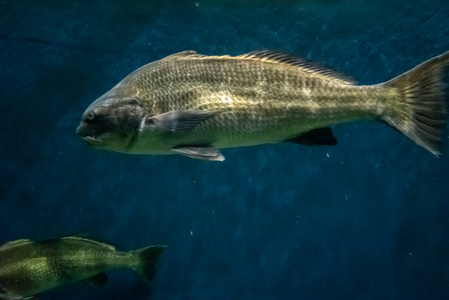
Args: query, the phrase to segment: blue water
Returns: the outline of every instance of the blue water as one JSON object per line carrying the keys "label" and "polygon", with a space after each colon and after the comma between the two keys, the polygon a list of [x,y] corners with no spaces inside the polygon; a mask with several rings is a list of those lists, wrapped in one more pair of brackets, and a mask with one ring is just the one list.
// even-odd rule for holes
{"label": "blue water", "polygon": [[58,288],[42,295],[41,300],[60,299],[449,299],[449,137],[446,129],[442,158],[438,159],[392,129],[380,123],[361,122],[335,126],[334,131],[339,143],[336,147],[302,147],[291,143],[224,150],[226,161],[222,163],[206,163],[178,156],[133,156],[92,150],[84,145],[74,134],[84,108],[139,66],[182,50],[192,49],[204,54],[239,54],[259,49],[280,50],[320,62],[354,77],[362,84],[379,83],[408,70],[420,62],[449,50],[449,1],[246,1],[157,1],[67,1],[2,1],[0,8],[0,243],[20,238],[45,239],[77,232],[89,233],[118,244],[120,250],[130,250],[153,244],[169,244],[161,259],[154,286],[149,288],[127,271],[110,271],[108,288],[96,288],[77,283]]}

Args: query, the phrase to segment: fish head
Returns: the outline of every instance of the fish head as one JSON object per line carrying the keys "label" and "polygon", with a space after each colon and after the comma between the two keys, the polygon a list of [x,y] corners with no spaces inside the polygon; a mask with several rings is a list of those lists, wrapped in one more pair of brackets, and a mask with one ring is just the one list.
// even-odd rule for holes
{"label": "fish head", "polygon": [[80,124],[76,131],[79,137],[89,145],[95,148],[122,152],[126,152],[131,145],[133,140],[138,133],[138,129],[141,121],[145,114],[145,109],[140,100],[136,97],[125,97],[107,93],[98,99],[89,106],[83,114]]}

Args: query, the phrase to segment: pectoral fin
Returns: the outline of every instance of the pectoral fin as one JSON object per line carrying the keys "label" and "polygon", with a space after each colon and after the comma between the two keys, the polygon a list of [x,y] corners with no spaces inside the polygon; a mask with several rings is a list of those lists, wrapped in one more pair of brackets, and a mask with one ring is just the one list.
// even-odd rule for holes
{"label": "pectoral fin", "polygon": [[155,126],[157,129],[171,133],[175,133],[191,129],[200,123],[212,117],[221,111],[212,111],[190,110],[185,110],[183,111],[172,111],[157,115],[145,118],[145,126]]}
{"label": "pectoral fin", "polygon": [[309,146],[316,146],[325,145],[332,146],[337,144],[337,140],[333,134],[331,128],[318,128],[304,133],[294,138],[286,140],[284,141]]}
{"label": "pectoral fin", "polygon": [[209,147],[176,147],[178,148],[173,148],[169,150],[172,151],[172,152],[200,160],[213,161],[223,161],[226,159],[225,158],[217,148]]}
{"label": "pectoral fin", "polygon": [[108,278],[106,274],[106,273],[103,272],[96,275],[85,280],[83,281],[90,285],[101,286],[101,287],[106,286],[108,282]]}

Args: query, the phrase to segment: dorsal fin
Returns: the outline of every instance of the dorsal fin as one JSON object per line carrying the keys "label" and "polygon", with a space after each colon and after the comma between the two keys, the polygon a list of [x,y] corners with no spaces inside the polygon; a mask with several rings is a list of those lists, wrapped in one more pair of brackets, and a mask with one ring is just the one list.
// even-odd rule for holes
{"label": "dorsal fin", "polygon": [[86,237],[81,235],[71,235],[73,236],[69,236],[61,237],[60,240],[69,240],[80,241],[95,244],[104,246],[110,248],[111,250],[115,250],[116,248],[116,246],[111,244],[107,242],[102,241],[102,240],[90,237]]}
{"label": "dorsal fin", "polygon": [[199,58],[204,57],[204,55],[198,54],[196,51],[192,50],[188,50],[180,52],[164,57],[163,60],[174,59],[182,59],[188,57],[192,57]]}
{"label": "dorsal fin", "polygon": [[5,250],[3,249],[10,248],[16,246],[27,244],[31,242],[31,240],[27,239],[20,239],[12,241],[6,243],[1,246],[0,245],[0,249]]}
{"label": "dorsal fin", "polygon": [[342,84],[351,85],[358,83],[353,78],[349,76],[315,62],[313,62],[297,57],[280,52],[267,50],[263,50],[255,51],[233,57],[228,55],[216,56],[208,56],[200,54],[193,50],[188,50],[180,52],[167,56],[161,60],[192,59],[252,59],[280,64],[284,64],[297,67],[308,73],[314,73],[322,76],[329,80]]}
{"label": "dorsal fin", "polygon": [[105,244],[112,246],[116,248],[118,247],[118,245],[107,240],[91,234],[83,232],[75,232],[73,233],[64,235],[62,238],[65,237],[76,237],[80,238]]}
{"label": "dorsal fin", "polygon": [[285,64],[301,68],[306,72],[315,73],[319,74],[331,80],[336,81],[343,84],[356,84],[356,81],[351,77],[334,70],[328,67],[323,66],[315,62],[313,62],[300,58],[280,52],[264,50],[250,52],[236,57],[239,58],[247,58],[258,59],[262,61]]}

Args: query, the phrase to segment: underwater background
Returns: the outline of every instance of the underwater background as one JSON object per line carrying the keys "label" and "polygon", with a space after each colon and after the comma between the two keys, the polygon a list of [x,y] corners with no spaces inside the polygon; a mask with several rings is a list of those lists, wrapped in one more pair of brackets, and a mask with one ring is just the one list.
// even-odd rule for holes
{"label": "underwater background", "polygon": [[340,144],[333,147],[303,147],[289,143],[223,150],[226,160],[222,163],[207,163],[179,156],[133,156],[89,149],[75,134],[81,115],[88,105],[136,68],[170,54],[190,49],[206,55],[239,54],[259,49],[278,50],[317,61],[356,78],[360,84],[373,84],[385,81],[406,71],[425,60],[449,50],[449,1],[261,1],[45,1],[1,0],[0,9],[0,244],[20,238],[45,239],[75,233],[87,233],[115,243],[120,250],[130,250],[154,244],[170,245],[162,256],[154,285],[149,288],[126,270],[110,271],[108,288],[98,288],[76,283],[57,288],[41,295],[41,300],[60,299],[449,299],[449,133],[446,128],[441,159],[437,158],[387,126],[374,122],[360,122],[334,126],[334,133]]}

